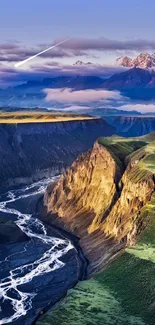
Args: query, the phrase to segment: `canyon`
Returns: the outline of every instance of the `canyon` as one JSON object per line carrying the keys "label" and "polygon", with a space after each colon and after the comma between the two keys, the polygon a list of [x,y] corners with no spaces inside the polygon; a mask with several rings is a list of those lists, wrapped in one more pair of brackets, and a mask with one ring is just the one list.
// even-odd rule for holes
{"label": "canyon", "polygon": [[[66,294],[67,290],[75,285],[81,278],[85,278],[85,269],[83,275],[83,265],[88,262],[86,278],[91,278],[102,271],[105,276],[110,268],[125,255],[124,251],[130,247],[136,252],[133,248],[143,232],[147,230],[149,223],[153,221],[155,178],[154,170],[155,133],[143,136],[138,136],[147,133],[147,127],[135,129],[138,123],[149,125],[151,117],[137,117],[129,116],[121,117],[107,117],[104,121],[101,117],[84,120],[34,123],[0,124],[0,159],[2,168],[0,172],[1,180],[0,189],[1,193],[7,190],[6,194],[1,194],[1,212],[0,221],[1,225],[0,242],[5,249],[4,267],[8,267],[5,259],[9,259],[16,264],[16,260],[12,258],[13,250],[19,251],[20,246],[26,252],[27,260],[31,257],[31,244],[40,249],[48,249],[53,239],[49,236],[68,238],[74,248],[61,258],[65,264],[63,269],[56,271],[57,279],[53,270],[49,268],[49,274],[40,274],[32,281],[46,298],[46,302],[42,301],[40,294],[35,298],[38,302],[38,308],[25,308],[26,316],[21,312],[16,323],[30,324],[32,319],[40,320],[40,310],[48,311],[52,306]],[[18,271],[20,272],[22,256],[16,255],[18,262]],[[14,264],[10,264],[10,272],[17,281],[14,271]],[[46,278],[51,290],[45,293],[47,286],[43,285]],[[66,286],[64,287],[63,277],[60,282],[59,272],[64,275]],[[58,244],[53,254],[57,254],[60,248]],[[33,266],[34,270],[39,259],[36,254],[36,261]],[[59,296],[57,290],[53,291],[52,287],[61,289]],[[131,138],[138,129],[137,138]],[[6,287],[7,295],[9,300],[9,288]],[[8,312],[4,305],[3,315]],[[5,276],[2,271],[2,278],[6,282]],[[51,305],[51,297],[55,297]],[[51,261],[49,254],[47,262]],[[129,129],[125,124],[129,122]],[[81,257],[79,253],[82,247]],[[10,316],[13,312],[10,308]],[[121,137],[126,134],[127,138]],[[38,284],[43,280],[42,285]],[[35,305],[35,300],[31,300]]]}
{"label": "canyon", "polygon": [[0,163],[1,167],[0,174],[0,191],[3,192],[8,189],[18,185],[29,184],[35,181],[62,173],[66,167],[72,163],[80,153],[87,151],[93,144],[97,137],[101,135],[111,136],[116,130],[103,119],[74,120],[72,117],[72,121],[62,121],[50,123],[43,122],[41,123],[36,123],[0,124]]}
{"label": "canyon", "polygon": [[9,191],[0,195],[0,291],[0,324],[25,325],[32,325],[39,319],[41,314],[47,311],[61,299],[66,295],[68,289],[74,286],[77,282],[85,277],[85,270],[87,263],[79,246],[76,238],[56,227],[48,226],[40,221],[35,211],[36,204],[40,196],[42,196],[49,181],[54,181],[58,177],[48,179],[33,183],[33,184]]}
{"label": "canyon", "polygon": [[35,181],[62,173],[77,157],[81,153],[85,152],[92,147],[96,139],[101,136],[110,136],[114,134],[117,134],[128,137],[135,136],[140,136],[155,131],[155,117],[133,116],[105,116],[102,118],[97,118],[78,120],[74,120],[74,116],[71,121],[63,121],[48,123],[44,121],[43,122],[27,123],[10,123],[0,124],[0,166],[1,164],[0,176],[1,180],[0,185],[0,192],[3,192],[18,185],[29,184]]}
{"label": "canyon", "polygon": [[154,164],[155,132],[150,135],[133,139],[131,138],[126,139],[115,135],[110,138],[99,138],[95,143],[92,149],[78,157],[55,184],[49,185],[44,196],[43,204],[40,208],[42,218],[45,222],[55,224],[71,232],[80,238],[80,244],[86,257],[89,261],[88,272],[88,277],[105,268],[122,253],[127,246],[134,245],[138,235],[144,229],[146,224],[150,217],[149,212],[146,207],[151,200],[155,189]]}

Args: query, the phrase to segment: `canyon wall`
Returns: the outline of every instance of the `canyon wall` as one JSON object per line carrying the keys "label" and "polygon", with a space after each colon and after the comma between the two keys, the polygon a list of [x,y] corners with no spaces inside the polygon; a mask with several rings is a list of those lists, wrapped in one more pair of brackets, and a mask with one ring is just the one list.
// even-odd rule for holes
{"label": "canyon wall", "polygon": [[104,117],[107,121],[110,124],[116,128],[116,133],[125,137],[132,137],[141,136],[155,131],[155,117],[147,116],[149,117],[141,116],[106,116],[108,117]]}
{"label": "canyon wall", "polygon": [[42,217],[46,222],[53,223],[63,228],[72,232],[79,237],[81,246],[85,254],[89,261],[88,274],[92,274],[106,267],[126,246],[134,244],[137,234],[143,229],[145,221],[141,212],[145,206],[151,199],[155,187],[154,168],[151,164],[155,157],[154,153],[155,149],[154,142],[149,143],[143,139],[127,140],[120,138],[113,137],[109,139],[102,138],[95,142],[93,148],[86,153],[79,156],[77,160],[64,173],[56,184],[49,185],[44,196],[44,207],[42,213]]}
{"label": "canyon wall", "polygon": [[0,124],[0,186],[0,191],[4,191],[11,187],[18,185],[30,183],[45,177],[49,177],[63,172],[66,167],[70,165],[79,154],[89,149],[93,144],[97,137],[103,135],[107,136],[114,133],[114,128],[102,119],[95,119],[93,120],[73,121],[63,122],[45,123],[9,124],[6,125]]}

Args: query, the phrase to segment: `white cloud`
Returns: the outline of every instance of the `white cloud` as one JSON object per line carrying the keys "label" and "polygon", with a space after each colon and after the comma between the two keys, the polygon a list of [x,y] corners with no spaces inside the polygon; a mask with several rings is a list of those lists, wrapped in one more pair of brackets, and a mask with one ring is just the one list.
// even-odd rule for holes
{"label": "white cloud", "polygon": [[117,101],[118,100],[122,100],[123,98],[119,92],[118,91],[98,90],[91,90],[93,89],[86,90],[82,90],[74,91],[70,88],[67,88],[63,89],[43,89],[46,94],[46,101],[51,102],[68,103],[86,103],[99,102],[103,102],[113,100]]}
{"label": "white cloud", "polygon": [[66,107],[62,110],[65,111],[67,112],[68,111],[90,111],[90,109],[93,109],[88,106],[73,105],[71,106]]}
{"label": "white cloud", "polygon": [[48,110],[56,111],[60,111],[64,112],[64,111],[68,112],[72,111],[70,112],[75,111],[90,111],[90,109],[93,109],[89,106],[87,106],[81,105],[83,106],[79,105],[69,105],[71,106],[62,107],[64,108],[60,107],[59,108],[57,107],[53,107],[53,105],[50,109],[49,107]]}

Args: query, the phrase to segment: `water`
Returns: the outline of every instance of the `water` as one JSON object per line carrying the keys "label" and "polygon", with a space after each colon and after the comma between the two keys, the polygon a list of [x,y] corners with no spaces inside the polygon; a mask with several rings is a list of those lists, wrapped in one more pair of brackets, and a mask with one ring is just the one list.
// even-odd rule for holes
{"label": "water", "polygon": [[[66,290],[69,283],[67,281],[72,264],[76,266],[76,251],[69,239],[64,238],[53,232],[51,237],[51,230],[40,221],[32,212],[35,206],[34,201],[44,192],[47,184],[52,181],[48,179],[17,190],[13,190],[0,196],[0,215],[8,219],[13,221],[29,239],[19,242],[0,246],[0,324],[18,324],[22,325],[29,324],[33,321],[40,310],[53,299],[53,302],[57,301]],[[73,275],[71,282],[76,280]],[[70,268],[66,270],[66,265]]]}

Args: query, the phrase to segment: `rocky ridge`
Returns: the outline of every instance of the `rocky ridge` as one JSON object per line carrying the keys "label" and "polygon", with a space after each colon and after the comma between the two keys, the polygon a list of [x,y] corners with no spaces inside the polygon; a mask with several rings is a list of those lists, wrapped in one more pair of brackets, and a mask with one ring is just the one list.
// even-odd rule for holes
{"label": "rocky ridge", "polygon": [[131,68],[135,67],[145,69],[154,69],[155,67],[155,53],[151,54],[147,53],[141,53],[134,59],[133,59],[127,56],[123,57],[123,56],[118,58],[116,61],[119,66],[123,66],[126,67]]}
{"label": "rocky ridge", "polygon": [[145,226],[146,220],[149,217],[145,210],[145,219],[144,214],[145,207],[150,200],[154,192],[155,186],[154,168],[155,148],[155,136],[154,134],[149,137],[142,137],[134,139],[127,139],[114,136],[108,139],[102,138],[95,142],[93,149],[84,154],[80,155],[70,168],[68,168],[57,183],[48,187],[44,197],[44,212],[42,216],[46,222],[53,223],[60,226],[73,233],[79,237],[81,246],[85,254],[89,261],[88,276],[106,267],[112,261],[128,246],[134,244],[137,236]]}

